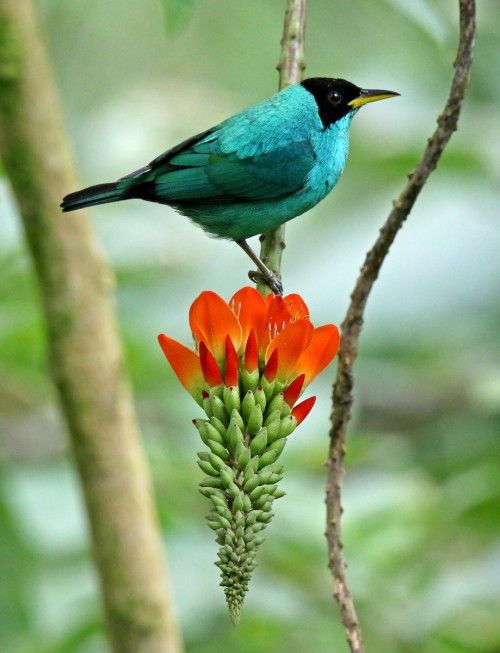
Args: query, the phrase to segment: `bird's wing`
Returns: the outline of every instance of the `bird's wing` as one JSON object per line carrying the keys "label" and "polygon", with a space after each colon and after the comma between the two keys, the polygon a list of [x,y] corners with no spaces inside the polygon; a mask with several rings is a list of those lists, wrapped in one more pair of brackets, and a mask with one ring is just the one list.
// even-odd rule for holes
{"label": "bird's wing", "polygon": [[231,125],[224,123],[219,127],[188,140],[157,158],[148,167],[150,171],[146,178],[154,182],[154,196],[168,203],[179,203],[255,201],[280,197],[300,190],[304,185],[315,162],[315,154],[311,142],[300,134],[298,140],[294,134],[279,140],[268,138],[249,147],[249,139],[231,138]]}

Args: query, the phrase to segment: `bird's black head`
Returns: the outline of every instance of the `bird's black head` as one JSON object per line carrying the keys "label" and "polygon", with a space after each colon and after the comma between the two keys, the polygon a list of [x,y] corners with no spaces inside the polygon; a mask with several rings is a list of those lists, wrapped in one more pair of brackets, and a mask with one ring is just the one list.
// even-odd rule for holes
{"label": "bird's black head", "polygon": [[351,112],[355,111],[367,103],[400,95],[392,91],[363,89],[343,79],[325,78],[308,78],[302,82],[302,86],[313,95],[316,101],[320,118],[325,129]]}

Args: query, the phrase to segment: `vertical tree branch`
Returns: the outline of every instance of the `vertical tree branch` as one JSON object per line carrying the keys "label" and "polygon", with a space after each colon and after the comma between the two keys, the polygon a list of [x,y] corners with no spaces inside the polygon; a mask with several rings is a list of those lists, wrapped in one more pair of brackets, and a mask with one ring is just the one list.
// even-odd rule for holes
{"label": "vertical tree branch", "polygon": [[[276,68],[279,72],[279,89],[301,81],[305,67],[304,54],[305,29],[307,0],[287,0],[279,63]],[[277,276],[281,278],[281,260],[283,251],[285,247],[285,226],[284,224],[260,236],[261,245],[260,258]],[[264,295],[269,293],[270,289],[263,279],[256,284],[260,292]]]}
{"label": "vertical tree branch", "polygon": [[113,282],[110,270],[95,246],[87,218],[81,213],[62,216],[59,207],[61,196],[78,186],[62,123],[58,101],[39,29],[38,18],[31,0],[0,0],[0,154],[18,204],[40,291],[47,332],[51,372],[70,433],[73,452],[82,485],[93,542],[93,551],[100,578],[109,635],[114,653],[179,653],[182,648],[165,583],[166,575],[160,539],[152,502],[150,481],[141,446],[128,382],[125,377],[123,355],[118,337],[111,295]]}
{"label": "vertical tree branch", "polygon": [[456,129],[471,67],[475,35],[475,0],[459,0],[460,26],[458,50],[454,65],[454,74],[449,95],[443,111],[437,120],[437,128],[429,140],[421,159],[394,205],[373,247],[368,253],[351,297],[351,302],[341,328],[342,336],[338,359],[338,369],[333,391],[333,411],[331,417],[330,442],[326,491],[327,522],[326,531],[329,555],[329,567],[333,578],[334,596],[340,607],[342,621],[345,628],[348,642],[352,653],[364,653],[362,635],[351,593],[346,583],[341,526],[341,488],[344,471],[344,464],[346,429],[351,416],[353,381],[352,369],[356,358],[365,309],[370,292],[397,233],[404,223],[429,176],[435,168],[452,134]]}

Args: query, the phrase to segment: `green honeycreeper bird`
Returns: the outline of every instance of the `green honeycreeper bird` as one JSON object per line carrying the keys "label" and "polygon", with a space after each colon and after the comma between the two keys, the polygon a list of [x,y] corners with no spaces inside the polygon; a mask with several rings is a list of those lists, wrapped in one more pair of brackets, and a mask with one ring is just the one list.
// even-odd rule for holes
{"label": "green honeycreeper bird", "polygon": [[343,79],[325,78],[310,78],[288,87],[266,100],[241,111],[218,125],[188,139],[157,157],[150,164],[111,183],[95,185],[67,195],[61,205],[64,212],[100,204],[136,198],[168,205],[185,215],[213,236],[235,240],[253,260],[275,293],[282,293],[281,282],[264,264],[246,243],[246,239],[274,228],[300,215],[315,206],[334,188],[344,168],[348,154],[350,125],[353,117],[364,104],[400,95],[392,91],[363,89]]}

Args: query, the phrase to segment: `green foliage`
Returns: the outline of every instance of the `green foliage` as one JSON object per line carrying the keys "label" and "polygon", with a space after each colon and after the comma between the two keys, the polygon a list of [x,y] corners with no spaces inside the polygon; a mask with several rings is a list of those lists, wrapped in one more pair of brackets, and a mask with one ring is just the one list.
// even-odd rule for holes
{"label": "green foliage", "polygon": [[163,8],[164,20],[165,27],[167,34],[172,35],[180,32],[186,28],[192,16],[196,2],[196,0],[160,0]]}

